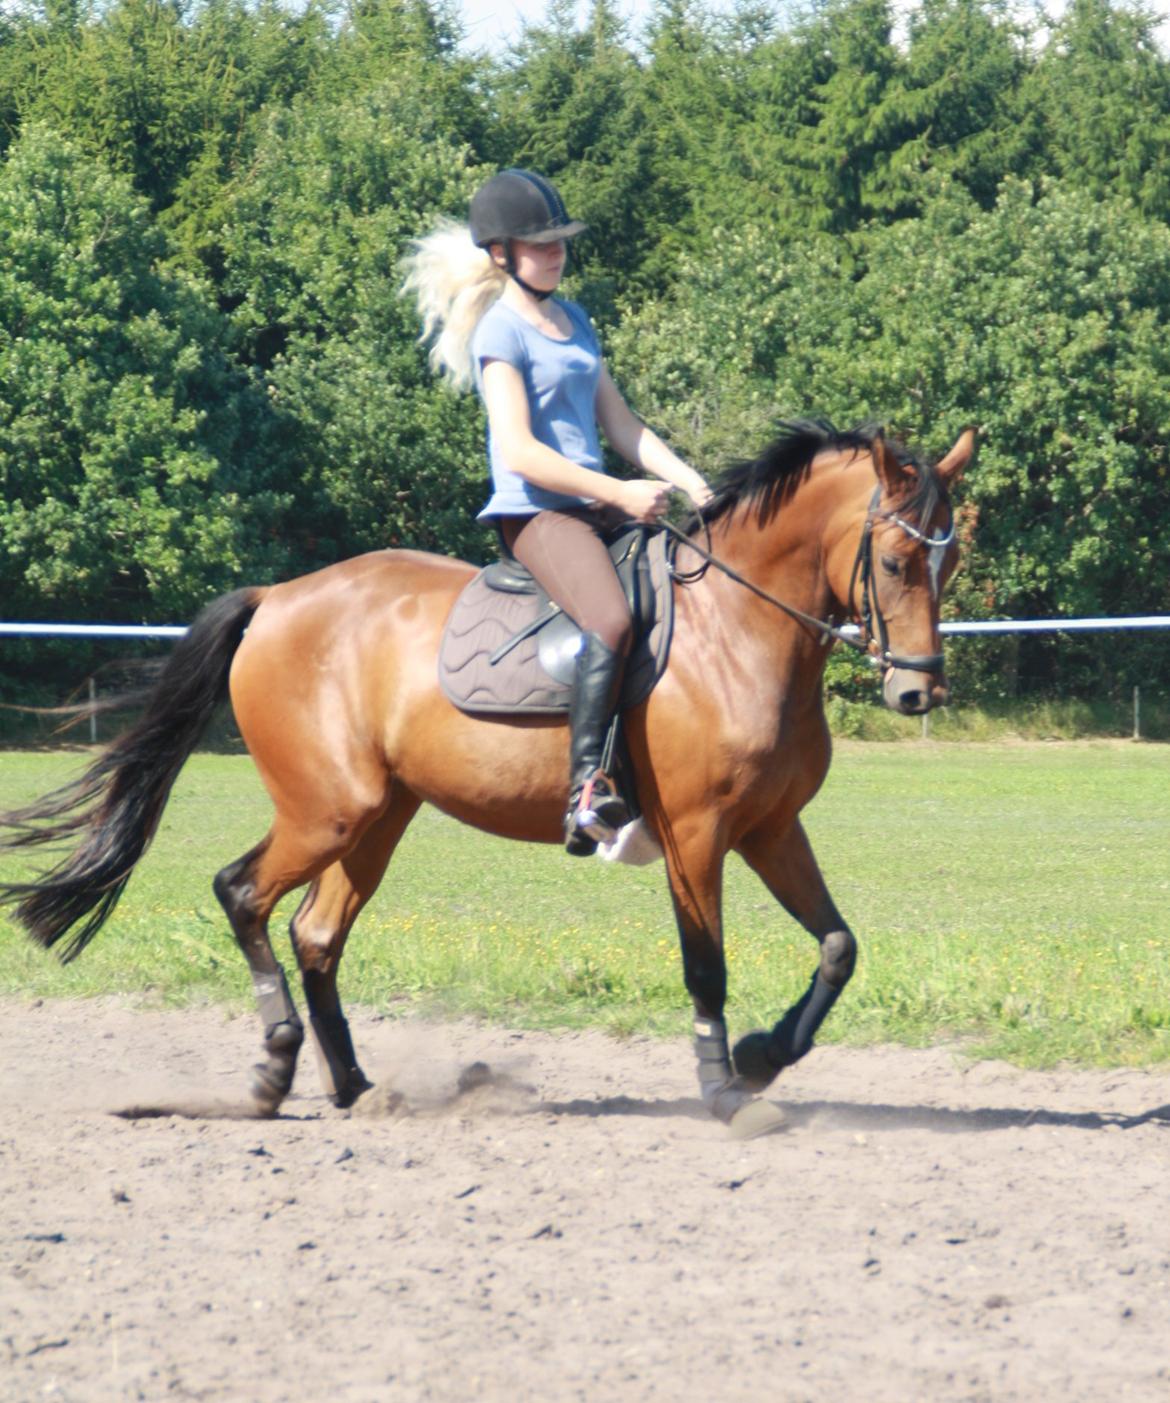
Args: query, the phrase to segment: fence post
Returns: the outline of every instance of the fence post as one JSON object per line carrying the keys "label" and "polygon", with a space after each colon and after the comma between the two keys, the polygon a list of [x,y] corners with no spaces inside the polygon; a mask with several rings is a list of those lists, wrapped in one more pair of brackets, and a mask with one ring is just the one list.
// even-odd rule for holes
{"label": "fence post", "polygon": [[929,739],[930,729],[930,714],[929,710],[922,713],[922,739]]}
{"label": "fence post", "polygon": [[1133,740],[1141,740],[1140,713],[1140,687],[1136,684],[1133,689]]}
{"label": "fence post", "polygon": [[[96,713],[91,711],[89,722],[90,740],[91,744],[96,744],[98,738]],[[96,701],[96,685],[92,675],[88,680],[88,694],[91,707]]]}

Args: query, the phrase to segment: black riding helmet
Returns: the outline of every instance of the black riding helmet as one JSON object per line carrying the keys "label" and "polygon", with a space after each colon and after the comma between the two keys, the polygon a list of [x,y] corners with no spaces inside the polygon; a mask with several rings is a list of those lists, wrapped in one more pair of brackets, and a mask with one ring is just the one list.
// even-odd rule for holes
{"label": "black riding helmet", "polygon": [[508,168],[491,177],[471,199],[469,217],[472,239],[481,249],[497,241],[510,250],[509,241],[514,238],[534,243],[545,243],[573,238],[586,230],[588,225],[570,218],[563,201],[552,183],[536,173],[521,168]]}

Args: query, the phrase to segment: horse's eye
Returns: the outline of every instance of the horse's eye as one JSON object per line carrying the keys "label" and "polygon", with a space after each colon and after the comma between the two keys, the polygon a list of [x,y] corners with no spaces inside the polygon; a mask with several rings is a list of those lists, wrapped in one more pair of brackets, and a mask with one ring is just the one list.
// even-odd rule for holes
{"label": "horse's eye", "polygon": [[893,577],[899,576],[902,571],[901,563],[894,557],[883,555],[881,558],[881,565],[886,574]]}

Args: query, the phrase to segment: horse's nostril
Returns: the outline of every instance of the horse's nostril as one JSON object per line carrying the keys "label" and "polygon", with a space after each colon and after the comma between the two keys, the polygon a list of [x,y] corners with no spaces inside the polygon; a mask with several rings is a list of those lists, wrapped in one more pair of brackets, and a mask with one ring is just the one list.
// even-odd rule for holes
{"label": "horse's nostril", "polygon": [[886,672],[883,684],[883,699],[890,709],[902,715],[921,715],[931,710],[933,705],[940,704],[937,679],[934,674],[917,670],[891,668]]}

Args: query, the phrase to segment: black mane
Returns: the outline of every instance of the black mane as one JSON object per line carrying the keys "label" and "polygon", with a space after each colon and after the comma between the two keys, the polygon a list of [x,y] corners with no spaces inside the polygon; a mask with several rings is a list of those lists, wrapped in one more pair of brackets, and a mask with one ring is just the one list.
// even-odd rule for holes
{"label": "black mane", "polygon": [[[869,424],[841,431],[825,420],[805,420],[781,421],[777,437],[757,458],[732,464],[713,484],[714,496],[701,514],[709,523],[745,503],[755,508],[760,526],[766,524],[806,477],[817,454],[830,450],[858,454],[870,452],[876,439],[882,436],[879,426]],[[899,509],[927,523],[939,504],[947,499],[946,490],[933,467],[896,441],[885,440],[885,447],[898,463],[915,469],[914,485],[899,503]],[[697,517],[689,525],[700,524]]]}

